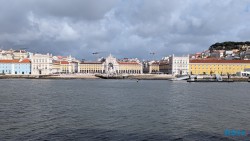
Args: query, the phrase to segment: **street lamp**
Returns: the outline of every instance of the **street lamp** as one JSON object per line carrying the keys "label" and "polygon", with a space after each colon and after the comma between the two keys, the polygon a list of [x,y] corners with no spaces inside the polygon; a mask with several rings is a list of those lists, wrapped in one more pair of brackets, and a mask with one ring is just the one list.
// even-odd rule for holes
{"label": "street lamp", "polygon": [[93,52],[92,54],[96,56],[96,60],[98,61],[99,56],[100,52]]}
{"label": "street lamp", "polygon": [[153,52],[151,52],[149,53],[153,56],[153,60],[155,60],[154,55],[157,53]]}

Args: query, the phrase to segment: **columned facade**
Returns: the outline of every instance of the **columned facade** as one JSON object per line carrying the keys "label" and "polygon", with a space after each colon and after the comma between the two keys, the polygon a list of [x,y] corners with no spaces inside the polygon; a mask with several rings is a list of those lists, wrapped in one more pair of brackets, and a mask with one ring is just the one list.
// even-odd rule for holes
{"label": "columned facade", "polygon": [[116,59],[117,58],[115,58],[110,54],[106,59],[104,63],[104,72],[110,74],[117,74],[119,71],[119,65]]}
{"label": "columned facade", "polygon": [[170,70],[169,74],[178,75],[185,75],[189,74],[189,56],[181,57],[177,57],[173,55],[169,58],[169,62]]}
{"label": "columned facade", "polygon": [[31,63],[31,73],[35,75],[48,75],[52,73],[52,55],[48,54],[44,55],[45,54],[32,54],[30,55]]}
{"label": "columned facade", "polygon": [[102,62],[81,62],[79,65],[79,73],[90,74],[98,73],[115,74],[141,74],[143,69],[143,67],[141,63],[140,62],[132,61],[126,61],[128,62],[123,61],[119,61],[111,55],[110,55]]}
{"label": "columned facade", "polygon": [[141,63],[135,62],[118,62],[119,64],[119,73],[121,74],[125,74],[123,73],[128,74],[142,74],[143,67]]}
{"label": "columned facade", "polygon": [[104,64],[101,62],[81,62],[79,65],[79,73],[90,74],[100,73],[104,73]]}
{"label": "columned facade", "polygon": [[214,74],[227,75],[231,74],[229,75],[237,74],[237,72],[240,72],[245,70],[246,69],[250,69],[250,60],[190,60],[189,66],[190,65],[189,73],[195,75],[210,75]]}

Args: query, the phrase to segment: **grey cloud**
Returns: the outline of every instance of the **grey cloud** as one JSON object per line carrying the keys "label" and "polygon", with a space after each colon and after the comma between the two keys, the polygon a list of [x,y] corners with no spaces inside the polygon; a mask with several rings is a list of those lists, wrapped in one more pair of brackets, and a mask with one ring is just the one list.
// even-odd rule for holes
{"label": "grey cloud", "polygon": [[102,1],[104,0],[99,1],[95,0],[73,0],[75,1],[67,0],[62,0],[58,1],[54,0],[53,1],[49,0],[43,0],[39,1],[33,1],[33,4],[35,7],[34,11],[38,13],[39,14],[43,14],[58,17],[64,17],[73,18],[81,20],[87,19],[85,20],[97,20],[104,17],[105,13],[107,12],[117,3],[116,0],[108,0]]}
{"label": "grey cloud", "polygon": [[201,51],[206,49],[215,42],[219,42],[231,40],[234,41],[243,41],[248,39],[250,15],[249,8],[250,2],[247,0],[238,1],[230,0],[178,0],[174,1],[160,0],[155,1],[149,0],[77,0],[73,1],[67,0],[43,0],[38,1],[30,0],[24,0],[20,1],[12,0],[6,1],[0,0],[0,20],[1,24],[0,31],[0,47],[5,48],[16,48],[27,47],[31,51],[43,53],[50,52],[56,55],[73,55],[79,58],[91,59],[95,59],[91,52],[102,52],[99,56],[104,56],[111,52],[118,57],[137,57],[141,59],[153,59],[149,52],[156,52],[155,58],[159,58],[173,53],[181,55]]}

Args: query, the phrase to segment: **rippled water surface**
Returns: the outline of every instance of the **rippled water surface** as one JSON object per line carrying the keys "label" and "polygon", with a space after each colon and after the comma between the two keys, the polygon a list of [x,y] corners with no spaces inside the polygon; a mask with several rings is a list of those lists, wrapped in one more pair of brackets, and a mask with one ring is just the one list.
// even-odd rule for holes
{"label": "rippled water surface", "polygon": [[193,141],[242,140],[246,141],[250,140],[250,136],[234,137],[228,137],[224,136],[224,129],[233,129],[250,130],[250,83],[195,83],[164,81],[139,81],[138,83],[134,80],[0,80],[0,140],[49,140],[53,141],[58,140],[76,140],[97,141],[101,140],[108,141],[136,141],[173,140],[180,141],[182,140]]}

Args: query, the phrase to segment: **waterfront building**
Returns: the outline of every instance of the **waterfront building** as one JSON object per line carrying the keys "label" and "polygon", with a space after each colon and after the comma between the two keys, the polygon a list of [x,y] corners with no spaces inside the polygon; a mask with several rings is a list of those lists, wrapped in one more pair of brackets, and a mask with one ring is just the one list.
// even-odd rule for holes
{"label": "waterfront building", "polygon": [[91,74],[98,73],[117,74],[141,74],[142,72],[142,65],[139,61],[138,59],[126,59],[118,60],[114,57],[111,55],[108,56],[108,57],[99,61],[84,61],[79,64],[79,72],[82,73]]}
{"label": "waterfront building", "polygon": [[0,60],[0,73],[3,74],[12,74],[12,63],[11,65],[12,61],[10,60]]}
{"label": "waterfront building", "polygon": [[159,72],[166,74],[168,74],[169,66],[169,60],[161,60],[159,63]]}
{"label": "waterfront building", "polygon": [[100,73],[104,73],[104,63],[102,62],[97,61],[89,62],[84,61],[80,63],[79,66],[79,71],[80,73],[89,74]]}
{"label": "waterfront building", "polygon": [[158,73],[159,71],[159,62],[154,61],[150,61],[150,62],[147,61],[143,63],[143,73]]}
{"label": "waterfront building", "polygon": [[49,54],[30,54],[31,64],[31,71],[33,75],[48,75],[52,73],[52,55],[48,53]]}
{"label": "waterfront building", "polygon": [[52,74],[58,74],[62,72],[61,70],[61,66],[59,61],[57,61],[53,60],[52,63],[53,61],[52,66]]}
{"label": "waterfront building", "polygon": [[25,75],[31,74],[31,63],[29,59],[23,59],[19,60],[15,59],[16,60],[0,60],[0,73],[3,74],[16,74],[20,75],[23,74],[27,74]]}
{"label": "waterfront building", "polygon": [[53,61],[51,62],[53,62],[52,67],[52,72],[53,74],[58,73],[65,73],[69,74],[68,73],[72,74],[74,73],[78,73],[78,65],[80,61],[78,61],[78,60],[74,58],[70,56],[54,56],[52,57]]}
{"label": "waterfront building", "polygon": [[66,74],[70,74],[77,73],[78,71],[78,62],[61,61],[57,61],[53,60],[52,67],[52,74],[57,74],[61,73]]}
{"label": "waterfront building", "polygon": [[141,62],[140,63],[139,59],[135,58],[125,58],[117,60],[119,67],[118,73],[121,74],[139,74],[143,73],[143,66]]}
{"label": "waterfront building", "polygon": [[76,62],[62,61],[60,61],[60,67],[61,73],[71,74],[79,72],[78,71],[78,63]]}
{"label": "waterfront building", "polygon": [[149,73],[149,61],[144,61],[142,62],[143,66],[143,73]]}
{"label": "waterfront building", "polygon": [[244,70],[250,68],[250,60],[217,60],[207,59],[205,60],[190,60],[189,67],[189,73],[192,74],[196,75],[200,75],[205,74],[203,75],[217,74],[226,75],[231,74],[235,74]]}
{"label": "waterfront building", "polygon": [[187,56],[179,57],[172,55],[173,56],[169,57],[169,67],[168,74],[177,75],[185,75],[189,74],[189,55]]}
{"label": "waterfront building", "polygon": [[70,62],[69,62],[71,66],[71,71],[72,69],[71,73],[78,73],[79,71],[79,62],[81,61],[75,60]]}
{"label": "waterfront building", "polygon": [[119,61],[118,64],[119,64],[119,68],[118,73],[121,74],[125,74],[123,73],[128,74],[141,74],[143,72],[143,68],[141,63],[139,62],[134,61],[132,62],[125,62]]}
{"label": "waterfront building", "polygon": [[119,65],[116,58],[114,57],[110,54],[105,60],[104,63],[104,72],[110,74],[118,74],[119,72]]}
{"label": "waterfront building", "polygon": [[59,61],[60,65],[61,74],[62,73],[67,74],[72,73],[72,67],[68,61]]}
{"label": "waterfront building", "polygon": [[159,71],[159,62],[152,61],[154,62],[149,62],[149,73],[158,73]]}

